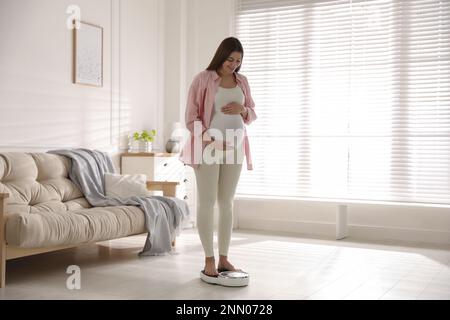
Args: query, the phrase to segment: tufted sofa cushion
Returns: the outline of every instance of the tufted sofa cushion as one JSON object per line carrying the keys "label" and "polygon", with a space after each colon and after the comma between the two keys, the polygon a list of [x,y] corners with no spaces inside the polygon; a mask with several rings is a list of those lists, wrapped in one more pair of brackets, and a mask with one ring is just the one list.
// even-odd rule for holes
{"label": "tufted sofa cushion", "polygon": [[71,160],[65,157],[46,153],[15,153],[0,153],[0,193],[9,193],[6,212],[6,239],[8,244],[23,247],[40,247],[73,244],[77,244],[85,242],[106,240],[138,233],[144,232],[144,215],[139,208],[130,206],[114,207],[92,208],[80,191],[70,179],[69,174]]}

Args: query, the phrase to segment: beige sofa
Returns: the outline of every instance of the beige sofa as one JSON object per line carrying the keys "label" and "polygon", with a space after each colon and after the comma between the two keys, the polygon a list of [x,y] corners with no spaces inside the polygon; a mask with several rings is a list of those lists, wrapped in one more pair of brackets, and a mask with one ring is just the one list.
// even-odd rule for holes
{"label": "beige sofa", "polygon": [[[58,155],[43,153],[0,153],[0,287],[4,287],[6,278],[6,260],[72,247],[84,244],[107,240],[145,233],[144,221],[144,214],[138,207],[130,206],[100,207],[92,207],[86,200],[83,195],[70,179],[68,175],[71,163],[69,159]],[[162,190],[165,196],[174,196],[177,182],[148,182],[147,187],[152,190]]]}

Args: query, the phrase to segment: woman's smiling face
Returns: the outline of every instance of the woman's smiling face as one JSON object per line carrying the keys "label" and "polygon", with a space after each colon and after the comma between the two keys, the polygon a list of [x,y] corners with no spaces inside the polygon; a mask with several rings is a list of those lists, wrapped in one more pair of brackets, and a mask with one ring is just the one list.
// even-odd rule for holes
{"label": "woman's smiling face", "polygon": [[225,60],[221,67],[220,71],[222,75],[228,75],[234,73],[236,69],[237,68],[241,65],[242,54],[236,51],[231,53],[229,57]]}

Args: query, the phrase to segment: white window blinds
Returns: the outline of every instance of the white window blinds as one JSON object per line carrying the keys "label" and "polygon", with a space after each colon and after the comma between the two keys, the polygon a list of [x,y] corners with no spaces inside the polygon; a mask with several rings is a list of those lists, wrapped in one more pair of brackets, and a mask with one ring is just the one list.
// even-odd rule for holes
{"label": "white window blinds", "polygon": [[236,16],[236,34],[243,44],[245,52],[241,72],[248,77],[259,118],[247,128],[249,134],[254,167],[253,171],[243,170],[237,193],[243,195],[329,198],[450,204],[450,0],[324,0],[320,1],[282,0],[238,0]]}

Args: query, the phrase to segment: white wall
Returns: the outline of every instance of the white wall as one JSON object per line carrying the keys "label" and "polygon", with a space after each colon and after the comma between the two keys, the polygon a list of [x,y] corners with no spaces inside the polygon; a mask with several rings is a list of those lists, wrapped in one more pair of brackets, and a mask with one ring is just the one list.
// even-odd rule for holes
{"label": "white wall", "polygon": [[[127,146],[123,138],[130,130],[153,128],[161,129],[158,112],[162,107],[158,100],[158,92],[163,86],[158,80],[158,42],[160,38],[160,23],[158,12],[161,0],[129,0],[125,1],[111,0],[1,0],[0,5],[0,115],[0,150],[43,150],[62,147],[84,147],[108,150],[118,150],[120,140],[123,148]],[[104,30],[104,83],[102,88],[72,84],[72,31],[66,27],[66,21],[69,16],[66,12],[68,5],[78,5],[81,10],[81,20],[102,26]],[[156,145],[162,145],[161,141],[157,139]]]}
{"label": "white wall", "polygon": [[161,149],[163,144],[163,128],[162,124],[164,105],[161,96],[164,89],[163,76],[163,70],[161,66],[163,35],[164,30],[162,13],[164,0],[121,0],[121,25],[122,29],[121,38],[121,94],[122,98],[121,129],[123,134],[132,131],[144,129],[156,129],[158,133],[154,146],[155,149]]}
{"label": "white wall", "polygon": [[164,71],[164,128],[165,142],[169,138],[171,125],[174,122],[179,122],[183,108],[183,102],[185,99],[185,86],[186,54],[186,1],[182,0],[171,0],[164,3]]}

